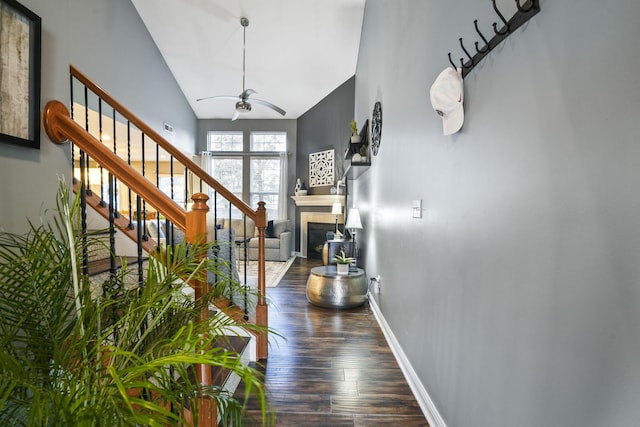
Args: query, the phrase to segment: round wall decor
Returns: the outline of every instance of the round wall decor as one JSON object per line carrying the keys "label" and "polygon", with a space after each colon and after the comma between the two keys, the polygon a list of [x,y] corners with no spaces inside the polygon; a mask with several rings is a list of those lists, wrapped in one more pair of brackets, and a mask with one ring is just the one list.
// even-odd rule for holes
{"label": "round wall decor", "polygon": [[372,135],[371,134],[372,139],[371,146],[373,155],[377,155],[380,144],[381,137],[382,121],[382,110],[381,103],[379,101],[375,103],[372,116],[372,125],[371,129]]}

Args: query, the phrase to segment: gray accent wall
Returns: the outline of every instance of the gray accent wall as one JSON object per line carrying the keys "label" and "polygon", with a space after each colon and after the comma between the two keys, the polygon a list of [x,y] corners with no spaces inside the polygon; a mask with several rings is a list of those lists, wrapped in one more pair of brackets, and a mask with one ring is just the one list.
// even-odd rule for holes
{"label": "gray accent wall", "polygon": [[[42,18],[42,107],[50,100],[55,99],[69,105],[69,64],[75,66],[148,124],[156,129],[175,145],[188,153],[193,153],[195,148],[196,118],[130,0],[20,0],[23,4]],[[69,183],[71,171],[69,144],[57,145],[50,142],[43,130],[40,151],[6,144],[0,145],[0,227],[10,231],[21,232],[27,229],[27,217],[36,222],[43,209],[54,207],[58,176],[64,176]],[[174,127],[174,135],[163,134],[163,121]]]}
{"label": "gray accent wall", "polygon": [[355,83],[355,77],[351,77],[313,107],[298,118],[298,152],[297,163],[298,177],[305,182],[310,194],[330,194],[330,187],[321,187],[309,188],[309,154],[320,151],[335,149],[336,159],[336,177],[341,178],[344,173],[343,159],[344,151],[347,146],[351,134],[350,129],[350,122],[353,118]]}
{"label": "gray accent wall", "polygon": [[[477,18],[484,35],[492,35],[491,23],[499,21],[489,1],[367,0],[356,77],[355,118],[370,118],[375,101],[383,102],[382,145],[368,172],[350,184],[353,205],[361,209],[364,229],[360,235],[368,275],[382,277],[381,292],[376,298],[385,318],[448,427],[542,426],[585,427],[626,427],[640,424],[640,140],[640,1],[564,0],[541,0],[541,12],[488,55],[465,79],[465,122],[461,133],[443,137],[442,124],[430,105],[429,88],[441,70],[448,66],[447,52],[462,58],[458,37],[463,37],[468,50],[478,38],[472,22]],[[423,200],[423,218],[413,220],[411,206],[414,199]],[[515,6],[506,0],[496,2],[509,17]]]}
{"label": "gray accent wall", "polygon": [[[337,180],[342,178],[346,166],[343,159],[345,150],[350,141],[350,122],[353,118],[355,85],[355,77],[351,77],[304,114],[298,118],[298,138],[297,177],[304,181],[308,189],[308,195],[329,194],[336,185],[309,188],[309,154],[320,151],[335,149],[335,162],[336,168],[334,172]],[[301,210],[330,211],[331,207],[323,208],[313,207],[315,208],[297,208],[296,213],[295,242],[296,250],[301,251],[300,244],[300,237],[299,214]]]}

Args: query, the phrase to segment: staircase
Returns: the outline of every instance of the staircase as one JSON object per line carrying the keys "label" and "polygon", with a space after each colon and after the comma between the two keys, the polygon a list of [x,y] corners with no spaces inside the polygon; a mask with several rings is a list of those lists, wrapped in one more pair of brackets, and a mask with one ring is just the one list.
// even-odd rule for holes
{"label": "staircase", "polygon": [[[87,234],[87,212],[92,209],[107,220],[107,232],[99,236],[105,251],[97,250],[84,254],[86,272],[100,276],[94,276],[96,283],[104,283],[124,263],[137,269],[132,286],[143,281],[145,260],[151,254],[162,259],[164,248],[175,245],[181,235],[191,245],[212,239],[217,242],[226,238],[229,245],[232,241],[231,231],[225,236],[212,224],[207,226],[207,217],[212,217],[215,224],[219,218],[231,218],[231,209],[239,210],[244,218],[254,221],[258,230],[258,294],[255,312],[250,313],[245,290],[244,301],[234,292],[218,297],[214,310],[220,310],[240,324],[261,326],[259,332],[251,331],[248,337],[218,338],[213,345],[224,346],[240,354],[255,354],[255,359],[266,359],[268,355],[268,314],[266,300],[264,241],[266,222],[266,210],[262,201],[253,209],[220,184],[191,160],[71,65],[71,113],[60,101],[49,101],[43,112],[44,128],[52,142],[61,144],[69,140],[72,144],[73,181],[74,191],[80,194],[82,211],[82,231]],[[229,373],[215,371],[206,365],[194,366],[194,374],[202,386],[221,385]],[[198,426],[216,426],[215,407],[208,397],[200,396],[200,407],[212,410],[200,410]],[[199,277],[187,282],[195,299],[199,299],[208,293],[210,279]],[[125,235],[134,245],[134,253],[116,257],[116,239]],[[159,189],[161,172],[166,166],[170,171],[170,189],[167,194]],[[163,242],[154,240],[148,231],[150,223],[163,228],[166,236]],[[113,133],[112,145],[108,146],[102,135],[108,127]],[[132,161],[132,152],[141,152],[142,162]],[[200,312],[200,321],[209,318],[209,310]],[[161,162],[161,153],[169,157],[168,165]],[[184,183],[184,188],[174,187],[174,181]],[[250,341],[255,344],[255,350],[247,351]],[[209,194],[213,200],[211,208],[207,205]],[[219,206],[226,203],[227,208],[219,212]],[[119,129],[126,122],[124,133]]]}
{"label": "staircase", "polygon": [[[87,234],[92,238],[89,247],[87,268],[90,281],[92,285],[92,292],[94,296],[99,295],[103,285],[107,284],[115,271],[124,268],[130,273],[124,275],[124,288],[129,289],[135,289],[139,282],[145,279],[148,263],[148,257],[146,256],[139,260],[138,257],[113,255],[109,249],[110,232],[103,230],[89,230]],[[238,335],[234,334],[229,336],[217,337],[212,344],[213,347],[224,349],[234,354],[238,354],[245,366],[255,360],[255,352],[250,349],[251,339],[250,334]],[[230,370],[219,367],[212,367],[210,383],[221,386],[225,390],[232,395],[240,383],[240,378]],[[195,380],[195,369],[191,369],[192,379]],[[215,313],[216,309],[212,307],[211,318]],[[185,292],[190,294],[188,287]]]}

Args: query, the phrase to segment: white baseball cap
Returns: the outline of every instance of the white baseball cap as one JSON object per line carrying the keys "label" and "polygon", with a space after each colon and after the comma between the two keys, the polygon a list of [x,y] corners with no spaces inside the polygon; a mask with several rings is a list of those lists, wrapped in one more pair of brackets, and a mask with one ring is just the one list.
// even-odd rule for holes
{"label": "white baseball cap", "polygon": [[444,135],[450,135],[460,130],[463,124],[464,118],[463,99],[464,97],[462,72],[461,68],[455,70],[449,66],[441,72],[431,87],[430,92],[430,96],[432,105],[437,114],[442,118]]}

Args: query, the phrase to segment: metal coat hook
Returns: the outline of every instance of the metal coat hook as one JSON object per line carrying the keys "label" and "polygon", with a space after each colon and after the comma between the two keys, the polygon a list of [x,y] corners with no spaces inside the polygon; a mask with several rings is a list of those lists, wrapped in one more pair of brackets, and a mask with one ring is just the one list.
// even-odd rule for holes
{"label": "metal coat hook", "polygon": [[457,68],[453,61],[451,57],[451,53],[449,51],[448,56],[448,58],[450,63],[455,70]]}
{"label": "metal coat hook", "polygon": [[481,49],[478,48],[479,42],[476,41],[475,44],[476,51],[479,53],[483,53],[488,51],[489,47],[488,45],[489,43],[487,40],[480,31],[478,25],[478,19],[474,20],[474,25],[477,32],[485,44],[485,47]]}
{"label": "metal coat hook", "polygon": [[459,39],[460,45],[462,49],[465,53],[473,65],[473,59],[466,49],[463,43],[463,39],[461,36]]}
{"label": "metal coat hook", "polygon": [[495,11],[504,24],[505,25],[505,29],[506,30],[502,31],[497,30],[497,23],[493,23],[493,28],[495,33],[500,35],[504,35],[508,33],[509,31],[509,24],[497,7],[496,2],[496,0],[492,0],[493,7]]}
{"label": "metal coat hook", "polygon": [[[520,4],[520,0],[515,0],[516,4],[517,7],[520,12],[526,13],[530,11],[534,8],[534,4],[532,1],[529,8],[523,8]],[[526,0],[525,1],[526,3]]]}

